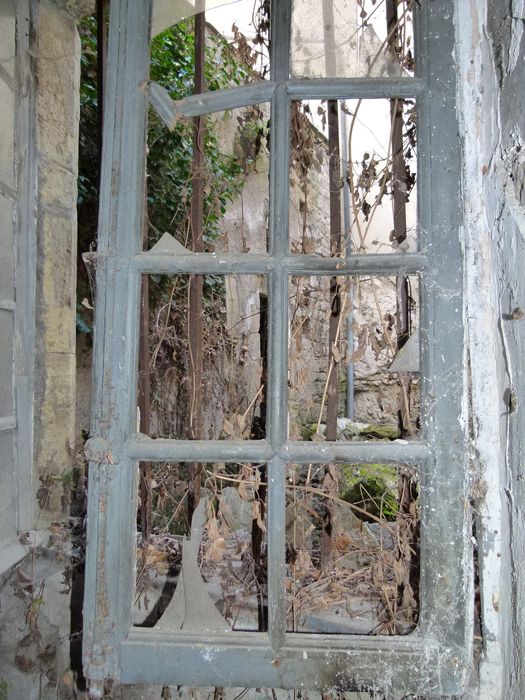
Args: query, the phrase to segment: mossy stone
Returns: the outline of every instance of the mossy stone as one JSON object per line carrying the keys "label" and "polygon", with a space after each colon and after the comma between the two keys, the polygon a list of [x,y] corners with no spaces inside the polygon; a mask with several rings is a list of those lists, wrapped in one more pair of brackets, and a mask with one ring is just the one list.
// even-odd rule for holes
{"label": "mossy stone", "polygon": [[398,503],[394,492],[389,488],[384,479],[377,476],[369,476],[359,480],[349,488],[342,493],[342,499],[366,511],[370,516],[359,511],[355,511],[356,516],[365,521],[373,521],[377,518],[383,518],[390,521],[395,520],[398,512]]}

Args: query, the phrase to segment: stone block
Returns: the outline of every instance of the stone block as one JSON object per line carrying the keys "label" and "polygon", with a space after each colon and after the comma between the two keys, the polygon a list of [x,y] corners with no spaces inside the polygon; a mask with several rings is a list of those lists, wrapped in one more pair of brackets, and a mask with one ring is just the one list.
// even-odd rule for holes
{"label": "stone block", "polygon": [[38,52],[37,67],[38,89],[37,108],[39,153],[51,161],[55,161],[75,174],[77,169],[79,107],[79,97],[78,92],[80,64],[80,45],[75,20],[56,7],[40,3],[38,18]]}
{"label": "stone block", "polygon": [[63,493],[61,482],[51,478],[70,470],[71,466],[75,435],[75,377],[76,359],[74,353],[49,353],[45,355],[43,367],[39,367],[38,388],[36,398],[38,420],[35,429],[36,455],[35,459],[40,479],[39,506],[45,511],[58,513],[62,509],[61,500]]}
{"label": "stone block", "polygon": [[40,272],[37,283],[37,313],[39,317],[39,329],[46,352],[65,353],[75,352],[76,289],[76,220],[44,213],[39,223],[38,262]]}
{"label": "stone block", "polygon": [[39,163],[39,168],[40,200],[43,206],[54,208],[58,207],[66,211],[70,210],[72,218],[76,218],[77,192],[77,173],[72,171],[68,168],[63,167],[61,164],[53,161],[48,161],[45,157],[41,157]]}
{"label": "stone block", "polygon": [[57,4],[63,7],[64,10],[74,17],[78,19],[95,12],[95,7],[96,5],[95,0],[56,0]]}

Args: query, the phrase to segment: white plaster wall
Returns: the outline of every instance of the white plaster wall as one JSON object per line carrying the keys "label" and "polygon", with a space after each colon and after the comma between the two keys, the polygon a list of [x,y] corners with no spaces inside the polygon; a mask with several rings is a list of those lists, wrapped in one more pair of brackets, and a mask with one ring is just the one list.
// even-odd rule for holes
{"label": "white plaster wall", "polygon": [[477,519],[483,646],[478,687],[472,695],[488,700],[523,698],[525,693],[523,670],[523,559],[515,556],[514,541],[523,542],[524,511],[515,498],[522,491],[520,478],[522,454],[512,454],[512,444],[523,442],[519,403],[523,398],[523,382],[518,385],[523,353],[523,326],[518,318],[512,319],[512,311],[523,303],[523,215],[511,190],[508,136],[513,132],[520,143],[523,137],[519,105],[504,95],[502,88],[515,70],[523,77],[523,16],[514,18],[506,14],[502,4],[483,0],[460,1],[457,5],[458,20],[459,110],[464,151],[464,225],[466,314],[471,379],[472,443],[472,493]]}

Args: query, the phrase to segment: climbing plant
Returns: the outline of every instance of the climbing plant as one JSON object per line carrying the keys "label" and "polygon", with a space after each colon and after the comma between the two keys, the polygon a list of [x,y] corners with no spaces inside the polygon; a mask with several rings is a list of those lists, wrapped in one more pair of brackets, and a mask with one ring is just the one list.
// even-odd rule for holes
{"label": "climbing plant", "polygon": [[[147,146],[147,194],[148,244],[152,246],[166,230],[184,245],[187,241],[191,192],[192,131],[193,127],[191,120],[180,122],[171,131],[165,128],[153,110],[149,111]],[[97,46],[96,21],[94,17],[87,17],[78,25],[82,44],[81,65],[78,197],[79,300],[77,326],[79,332],[90,332],[92,319],[90,311],[79,301],[90,296],[88,280],[81,255],[95,247],[98,206],[99,150],[97,135],[98,104],[97,97]],[[215,120],[210,117],[206,121],[205,138],[204,241],[210,244],[219,234],[221,217],[225,214],[227,204],[241,190],[244,179],[243,161],[233,154],[224,153],[220,146]],[[194,74],[194,38],[191,20],[174,25],[153,39],[151,49],[150,75],[152,79],[167,89],[173,99],[180,99],[192,93]],[[205,76],[208,89],[213,90],[240,84],[248,80],[252,68],[243,61],[238,51],[231,47],[222,36],[210,32],[207,38]],[[210,281],[209,287],[217,287]]]}

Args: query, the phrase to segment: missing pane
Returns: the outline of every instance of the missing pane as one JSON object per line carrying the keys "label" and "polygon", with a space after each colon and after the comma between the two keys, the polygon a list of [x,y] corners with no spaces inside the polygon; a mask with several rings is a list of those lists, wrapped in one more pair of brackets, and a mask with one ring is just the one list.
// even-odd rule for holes
{"label": "missing pane", "polygon": [[[141,463],[138,500],[137,575],[133,614],[134,624],[174,632],[214,631],[218,633],[233,630],[263,631],[267,629],[266,575],[266,465],[228,464]],[[201,500],[191,500],[196,492]]]}
{"label": "missing pane", "polygon": [[420,354],[418,329],[419,323],[419,286],[417,276],[401,276],[395,277],[291,277],[289,289],[290,334],[289,345],[289,437],[295,440],[376,440],[415,439],[419,433]]}
{"label": "missing pane", "polygon": [[345,257],[354,254],[415,252],[417,248],[417,197],[416,184],[417,162],[416,107],[413,99],[369,99],[292,102],[291,115],[290,234],[292,252],[330,257]]}
{"label": "missing pane", "polygon": [[405,77],[414,76],[414,47],[413,16],[416,0],[357,0],[331,0],[320,2],[316,0],[295,0],[292,27],[292,49],[291,54],[292,76],[302,78]]}
{"label": "missing pane", "polygon": [[169,233],[176,242],[177,253],[194,252],[265,253],[267,249],[267,235],[269,184],[269,104],[263,103],[198,118],[179,120],[170,132],[151,109],[148,134],[147,187],[147,239],[144,247],[151,250],[164,234]]}
{"label": "missing pane", "polygon": [[[268,313],[266,277],[253,275],[153,275],[146,278],[151,320],[149,331],[147,362],[142,362],[139,378],[140,395],[143,396],[144,378],[149,380],[148,400],[141,403],[141,431],[155,438],[228,440],[237,439],[264,439],[266,432],[267,319]],[[147,426],[143,424],[146,412],[148,416]]]}
{"label": "missing pane", "polygon": [[[165,86],[172,94],[173,99],[181,99],[194,93],[195,69],[194,57],[196,37],[200,33],[205,36],[204,85],[200,92],[219,90],[246,84],[269,77],[268,33],[269,27],[269,14],[266,4],[257,0],[237,0],[233,2],[221,2],[217,0],[208,0],[201,3],[163,3],[154,3],[152,35],[151,65],[150,69],[151,79]],[[200,26],[192,11],[195,4],[198,9],[205,10],[204,19]]]}
{"label": "missing pane", "polygon": [[336,634],[408,634],[416,627],[418,616],[419,556],[419,486],[417,469],[389,464],[293,464],[288,466],[286,496],[286,624],[289,632]]}

